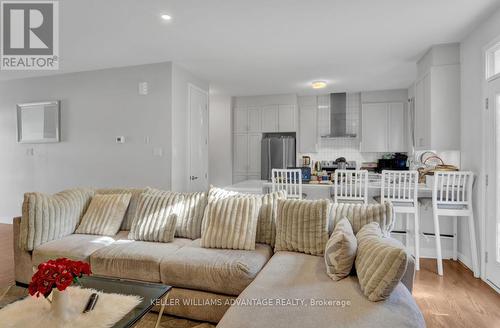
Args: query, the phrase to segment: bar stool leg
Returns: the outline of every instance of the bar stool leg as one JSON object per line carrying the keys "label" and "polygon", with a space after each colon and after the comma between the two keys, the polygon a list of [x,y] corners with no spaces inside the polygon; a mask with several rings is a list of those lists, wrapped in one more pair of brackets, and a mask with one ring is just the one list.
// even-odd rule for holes
{"label": "bar stool leg", "polygon": [[474,277],[478,278],[479,276],[479,270],[477,254],[476,236],[475,234],[474,217],[472,211],[468,217],[469,225],[470,242],[471,246],[471,253],[473,269],[474,273]]}
{"label": "bar stool leg", "polygon": [[415,233],[414,231],[415,253],[414,251],[415,257],[415,268],[417,271],[420,270],[420,266],[419,257],[420,253],[419,246],[420,242],[419,225],[419,217],[418,210],[417,208],[414,214],[414,225]]}
{"label": "bar stool leg", "polygon": [[456,261],[457,261],[458,255],[458,246],[457,227],[457,216],[453,217],[453,260]]}
{"label": "bar stool leg", "polygon": [[436,251],[437,267],[438,275],[442,276],[443,274],[442,258],[441,247],[440,233],[439,222],[439,217],[437,212],[437,208],[433,209],[434,224],[434,228],[436,247]]}

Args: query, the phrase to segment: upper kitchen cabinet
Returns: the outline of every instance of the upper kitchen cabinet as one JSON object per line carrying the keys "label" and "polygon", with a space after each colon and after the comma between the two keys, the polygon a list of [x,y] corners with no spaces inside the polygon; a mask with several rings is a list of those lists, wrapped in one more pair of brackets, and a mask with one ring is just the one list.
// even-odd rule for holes
{"label": "upper kitchen cabinet", "polygon": [[318,126],[318,111],[317,96],[303,96],[299,98],[299,122],[298,137],[299,153],[314,153],[318,152],[319,135]]}
{"label": "upper kitchen cabinet", "polygon": [[278,132],[278,128],[279,124],[278,120],[279,114],[279,110],[278,105],[267,105],[269,106],[264,106],[262,109],[262,132]]}
{"label": "upper kitchen cabinet", "polygon": [[400,102],[398,103],[364,103],[362,106],[362,130],[360,148],[361,152],[407,152],[406,135],[407,135],[405,107],[404,103]]}
{"label": "upper kitchen cabinet", "polygon": [[415,83],[415,118],[414,123],[415,147],[419,150],[460,150],[460,53],[458,44],[447,44],[432,47],[417,63],[418,77]]}
{"label": "upper kitchen cabinet", "polygon": [[262,122],[261,116],[262,110],[258,107],[250,107],[246,108],[235,108],[234,113],[234,133],[243,133],[247,132],[254,133],[262,131],[261,120]]}
{"label": "upper kitchen cabinet", "polygon": [[296,125],[296,106],[292,105],[278,105],[278,132],[294,132],[297,130]]}

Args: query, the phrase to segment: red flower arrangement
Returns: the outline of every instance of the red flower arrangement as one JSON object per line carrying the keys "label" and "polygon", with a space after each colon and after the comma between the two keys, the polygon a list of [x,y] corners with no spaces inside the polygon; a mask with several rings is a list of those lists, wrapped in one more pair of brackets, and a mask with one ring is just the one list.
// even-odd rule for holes
{"label": "red flower arrangement", "polygon": [[79,278],[83,276],[83,274],[91,275],[90,264],[80,261],[75,261],[65,258],[60,258],[55,260],[50,260],[39,265],[38,270],[33,276],[28,288],[30,295],[35,295],[38,297],[42,294],[45,298],[49,296],[53,288],[57,288],[61,292],[74,282],[77,283]]}

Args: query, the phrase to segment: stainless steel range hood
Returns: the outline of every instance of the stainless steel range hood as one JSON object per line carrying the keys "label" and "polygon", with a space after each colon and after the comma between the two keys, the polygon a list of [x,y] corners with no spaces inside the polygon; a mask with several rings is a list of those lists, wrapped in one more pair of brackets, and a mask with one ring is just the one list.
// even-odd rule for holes
{"label": "stainless steel range hood", "polygon": [[347,132],[347,93],[331,93],[330,96],[330,133],[326,135],[320,136],[323,138],[352,138],[356,137],[356,134],[350,133]]}

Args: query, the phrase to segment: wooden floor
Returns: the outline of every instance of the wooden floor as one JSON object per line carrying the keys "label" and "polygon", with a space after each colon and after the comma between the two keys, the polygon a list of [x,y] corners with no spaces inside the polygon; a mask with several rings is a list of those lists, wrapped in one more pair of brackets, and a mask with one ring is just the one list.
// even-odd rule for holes
{"label": "wooden floor", "polygon": [[[421,259],[421,270],[417,272],[413,294],[419,306],[423,313],[428,327],[470,327],[483,328],[500,327],[500,294],[497,293],[481,280],[473,278],[472,272],[460,263],[452,261],[444,261],[444,277],[436,275],[436,261],[429,259]],[[0,287],[10,286],[14,281],[14,267],[12,243],[12,225],[0,224]]]}

